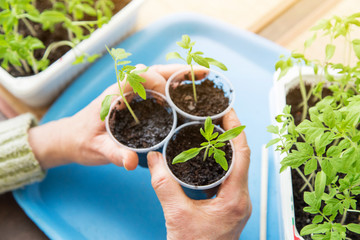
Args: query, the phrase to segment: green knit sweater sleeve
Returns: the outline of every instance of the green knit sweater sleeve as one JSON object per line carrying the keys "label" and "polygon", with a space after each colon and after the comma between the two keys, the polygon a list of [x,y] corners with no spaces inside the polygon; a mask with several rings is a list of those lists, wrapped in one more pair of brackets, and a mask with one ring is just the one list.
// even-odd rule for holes
{"label": "green knit sweater sleeve", "polygon": [[43,179],[45,175],[45,171],[41,168],[32,151],[28,141],[28,128],[38,125],[35,117],[31,114],[24,114],[15,118],[5,121],[0,122],[0,193],[6,192]]}

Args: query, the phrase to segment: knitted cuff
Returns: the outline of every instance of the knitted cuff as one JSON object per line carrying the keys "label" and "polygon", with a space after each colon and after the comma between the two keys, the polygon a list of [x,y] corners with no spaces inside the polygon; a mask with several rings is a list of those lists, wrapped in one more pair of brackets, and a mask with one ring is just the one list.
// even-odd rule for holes
{"label": "knitted cuff", "polygon": [[28,128],[38,125],[36,119],[33,115],[28,113],[6,121],[0,122],[0,194],[6,191],[12,190],[31,183],[42,180],[45,175],[45,171],[41,168],[32,151],[28,141]]}

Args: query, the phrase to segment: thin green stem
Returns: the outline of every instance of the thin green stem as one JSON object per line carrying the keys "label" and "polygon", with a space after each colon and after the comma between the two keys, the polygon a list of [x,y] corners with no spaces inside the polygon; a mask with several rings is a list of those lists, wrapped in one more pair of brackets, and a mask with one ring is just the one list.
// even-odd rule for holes
{"label": "thin green stem", "polygon": [[359,210],[347,209],[345,209],[349,212],[353,212],[360,213],[360,211]]}
{"label": "thin green stem", "polygon": [[191,70],[192,83],[193,87],[194,101],[197,102],[196,86],[195,83],[195,76],[192,64],[190,64]]}
{"label": "thin green stem", "polygon": [[[309,182],[310,182],[314,175],[314,172],[312,173],[311,174],[307,180]],[[304,191],[305,187],[306,189],[307,184],[305,183],[300,190],[300,192]]]}
{"label": "thin green stem", "polygon": [[299,168],[295,168],[298,173],[304,181],[309,188],[312,193],[314,190],[312,186],[304,175]]}
{"label": "thin green stem", "polygon": [[340,223],[343,225],[345,222],[347,217],[347,213],[348,209],[346,209],[345,208],[344,213],[343,215]]}
{"label": "thin green stem", "polygon": [[307,98],[306,89],[304,81],[302,77],[301,67],[300,66],[299,77],[299,82],[300,90],[303,102],[302,119],[302,121],[306,119],[308,108]]}
{"label": "thin green stem", "polygon": [[55,42],[50,44],[47,48],[41,60],[44,60],[48,58],[48,56],[52,50],[53,50],[59,47],[64,46],[71,46],[69,47],[74,48],[75,46],[75,44],[69,41],[64,40],[64,41]]}
{"label": "thin green stem", "polygon": [[210,145],[208,145],[205,150],[204,157],[203,156],[203,161],[205,161],[208,153],[208,148],[209,150]]}
{"label": "thin green stem", "polygon": [[117,62],[114,58],[115,61],[114,62],[115,71],[118,85],[120,93],[121,96],[126,106],[134,119],[137,125],[140,121],[138,119],[124,95],[124,90],[126,86],[127,82],[127,79],[126,81],[123,88],[121,88],[120,79],[120,78],[117,67]]}
{"label": "thin green stem", "polygon": [[20,58],[20,62],[21,62],[23,67],[24,67],[26,73],[30,73],[31,70],[27,62],[25,61],[27,60],[21,59]]}
{"label": "thin green stem", "polygon": [[24,23],[27,28],[30,32],[32,36],[37,36],[37,33],[36,32],[30,23],[26,18],[21,18],[21,19]]}

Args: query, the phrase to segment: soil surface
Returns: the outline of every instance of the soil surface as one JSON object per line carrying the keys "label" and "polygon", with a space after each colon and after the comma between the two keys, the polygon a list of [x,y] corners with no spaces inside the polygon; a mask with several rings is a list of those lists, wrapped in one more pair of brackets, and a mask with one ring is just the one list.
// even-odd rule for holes
{"label": "soil surface", "polygon": [[115,138],[124,145],[134,148],[147,148],[155,145],[161,142],[170,133],[173,122],[173,113],[166,111],[170,106],[165,106],[166,108],[158,103],[155,99],[148,99],[139,101],[133,101],[129,104],[141,123],[137,124],[130,113],[127,108],[120,110],[113,110],[110,114],[110,120],[114,117],[115,121],[110,121],[110,130]]}
{"label": "soil surface", "polygon": [[[66,29],[61,24],[57,24],[54,31],[48,31],[50,30],[43,31],[40,23],[35,23],[29,20],[30,23],[33,27],[37,35],[33,36],[41,40],[45,46],[45,49],[41,49],[35,50],[34,55],[37,60],[41,59],[46,49],[51,43],[65,40],[69,40],[68,34]],[[71,49],[69,46],[61,46],[50,52],[48,58],[50,62],[49,66],[50,65],[63,56],[67,52]],[[36,0],[36,8],[41,12],[48,9],[51,9],[52,5],[50,0]],[[115,7],[112,14],[115,14],[129,3],[132,0],[114,0]],[[32,71],[28,73],[24,72],[20,72],[14,68],[10,65],[8,71],[13,77],[25,76],[29,76],[35,73]],[[32,35],[28,29],[25,25],[23,21],[19,21],[19,26],[18,31],[22,34],[24,38]],[[85,16],[85,20],[89,20],[94,17]]]}
{"label": "soil surface", "polygon": [[[303,191],[301,193],[300,190],[304,184],[303,180],[299,174],[295,169],[292,169],[292,182],[294,201],[295,218],[297,230],[300,232],[303,227],[311,223],[315,215],[303,211],[304,207],[309,206],[304,202],[303,197],[304,191],[310,191],[308,187]],[[286,97],[286,101],[288,105],[292,106],[291,113],[294,117],[296,126],[301,122],[302,108],[299,104],[300,104],[302,100],[301,93],[299,88],[294,88],[289,91]],[[348,212],[347,217],[345,224],[350,223],[360,223],[360,214],[356,213],[352,213]],[[349,231],[347,231],[347,237],[353,239],[360,239],[359,235]],[[314,106],[317,101],[315,98],[310,98],[308,103],[310,107]],[[331,90],[324,88],[323,91],[323,97],[331,95]],[[342,215],[340,214],[336,217],[335,222],[340,222]],[[303,237],[306,240],[311,240],[310,234]],[[358,202],[358,207],[360,202],[360,195],[358,195],[356,199]],[[304,173],[304,166],[300,166],[300,170]],[[311,87],[307,84],[306,89],[308,92]],[[309,119],[309,116],[306,118]],[[339,176],[342,178],[343,176]],[[300,139],[297,140],[300,141]]]}
{"label": "soil surface", "polygon": [[170,87],[170,95],[175,105],[185,112],[197,116],[210,116],[218,114],[224,111],[229,105],[229,98],[225,96],[224,90],[220,86],[216,86],[211,79],[206,79],[200,82],[202,83],[196,85],[197,102],[194,101],[193,89],[192,84],[184,84],[179,86],[174,89]]}
{"label": "soil surface", "polygon": [[[199,147],[202,142],[206,141],[200,133],[200,127],[204,127],[200,125],[190,126],[182,129],[169,141],[166,153],[167,163],[174,175],[184,182],[196,186],[208,185],[222,178],[226,173],[218,163],[216,163],[213,157],[207,159],[203,161],[204,150],[199,153],[195,158],[191,159],[184,163],[172,164],[172,160],[180,153],[191,148]],[[220,149],[226,153],[226,157],[229,167],[232,161],[232,151],[230,143],[228,141],[225,146]]]}

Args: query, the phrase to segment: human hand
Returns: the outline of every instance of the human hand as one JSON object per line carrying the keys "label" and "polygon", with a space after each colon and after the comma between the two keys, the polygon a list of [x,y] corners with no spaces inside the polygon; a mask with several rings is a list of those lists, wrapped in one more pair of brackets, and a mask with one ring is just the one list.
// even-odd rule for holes
{"label": "human hand", "polygon": [[[29,129],[29,141],[36,158],[44,169],[75,162],[83,165],[100,165],[109,163],[113,163],[119,166],[123,166],[128,170],[132,170],[136,168],[138,163],[138,157],[136,153],[118,145],[109,137],[105,127],[105,123],[100,120],[100,112],[101,104],[105,96],[111,94],[119,94],[119,90],[117,84],[113,84],[87,106],[72,117],[66,118]],[[157,91],[164,94],[166,81],[170,77],[172,73],[181,69],[185,65],[175,64],[170,65],[155,65],[150,67],[147,72],[140,74],[147,80],[144,84],[145,88]],[[143,69],[146,65],[139,64],[136,69]],[[131,87],[127,85],[124,92],[130,91]]]}
{"label": "human hand", "polygon": [[[235,147],[235,158],[233,171],[220,187],[216,198],[204,200],[193,200],[187,197],[180,186],[170,175],[166,168],[165,163],[161,154],[157,152],[150,152],[148,155],[148,164],[152,178],[152,185],[159,199],[163,209],[165,217],[167,230],[167,238],[172,240],[177,239],[185,240],[190,239],[238,239],[243,229],[251,214],[252,208],[248,188],[248,171],[250,160],[250,152],[244,131],[240,135],[232,140]],[[223,129],[228,130],[241,125],[233,109],[223,117]]]}

